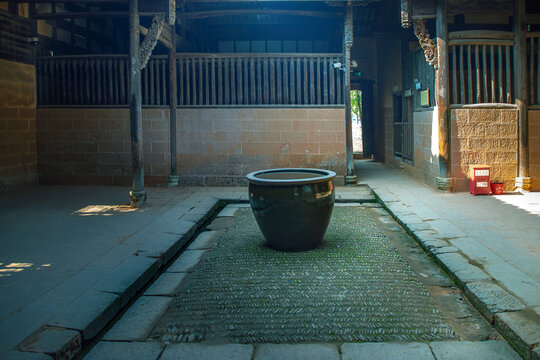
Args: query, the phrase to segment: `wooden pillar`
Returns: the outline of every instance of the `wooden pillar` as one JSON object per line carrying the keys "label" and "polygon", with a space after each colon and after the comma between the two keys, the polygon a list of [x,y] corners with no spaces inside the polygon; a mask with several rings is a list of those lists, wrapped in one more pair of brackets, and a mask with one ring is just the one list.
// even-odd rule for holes
{"label": "wooden pillar", "polygon": [[28,3],[28,8],[29,18],[31,22],[30,41],[31,45],[32,45],[31,49],[32,57],[32,64],[37,67],[37,63],[36,59],[38,54],[38,48],[39,44],[38,42],[37,21],[35,17],[36,15],[36,7],[35,3],[30,2],[32,3]]}
{"label": "wooden pillar", "polygon": [[528,143],[528,129],[527,108],[528,102],[527,83],[527,66],[526,55],[527,53],[525,35],[523,29],[523,22],[525,15],[525,0],[514,0],[514,22],[513,26],[514,34],[514,78],[515,100],[518,110],[519,156],[519,177],[529,177],[529,163],[528,154],[529,150]]}
{"label": "wooden pillar", "polygon": [[452,190],[453,183],[450,177],[451,173],[450,150],[450,127],[449,104],[449,73],[448,48],[447,0],[437,0],[437,6],[436,29],[437,41],[438,63],[438,68],[436,72],[436,98],[438,117],[439,165],[439,176],[436,180],[438,187],[443,190]]}
{"label": "wooden pillar", "polygon": [[351,66],[350,68],[351,49],[353,42],[353,8],[349,0],[347,7],[344,29],[344,68],[345,72],[344,87],[345,117],[346,126],[345,130],[346,140],[346,151],[347,173],[345,180],[346,184],[356,184],[357,180],[354,170],[353,148],[352,129],[350,87],[350,74]]}
{"label": "wooden pillar", "polygon": [[169,70],[169,95],[170,127],[170,155],[171,167],[168,182],[169,187],[175,187],[179,185],[179,177],[177,173],[177,157],[176,128],[176,124],[177,118],[176,114],[177,106],[177,84],[176,61],[176,29],[175,25],[171,25],[171,47],[169,50],[168,58]]}
{"label": "wooden pillar", "polygon": [[144,188],[144,175],[142,133],[142,110],[141,87],[141,77],[140,64],[139,43],[140,39],[139,28],[138,0],[129,0],[129,7],[130,53],[129,55],[130,63],[130,119],[131,141],[132,163],[132,189],[130,192],[131,206],[138,207],[143,205],[146,199],[146,192]]}

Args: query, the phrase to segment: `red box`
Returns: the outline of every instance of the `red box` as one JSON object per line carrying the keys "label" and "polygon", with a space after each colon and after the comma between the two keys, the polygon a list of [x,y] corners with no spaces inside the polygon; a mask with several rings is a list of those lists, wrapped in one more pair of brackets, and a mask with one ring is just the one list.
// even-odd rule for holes
{"label": "red box", "polygon": [[475,196],[478,194],[484,194],[489,195],[491,190],[490,189],[490,166],[486,165],[471,165],[469,169],[470,185],[470,193]]}

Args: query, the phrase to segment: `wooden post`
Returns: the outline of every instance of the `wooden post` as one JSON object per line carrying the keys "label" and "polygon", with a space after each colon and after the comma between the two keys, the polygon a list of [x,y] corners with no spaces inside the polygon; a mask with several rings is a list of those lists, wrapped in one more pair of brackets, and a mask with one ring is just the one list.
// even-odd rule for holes
{"label": "wooden post", "polygon": [[130,119],[131,141],[132,163],[132,190],[130,191],[131,207],[139,207],[143,205],[146,199],[146,192],[144,188],[144,174],[142,136],[142,113],[141,90],[141,75],[140,66],[139,43],[140,39],[139,28],[138,0],[129,0],[129,7],[130,46],[130,98],[129,102],[130,106]]}
{"label": "wooden post", "polygon": [[515,100],[518,110],[519,156],[519,175],[520,179],[516,179],[516,186],[522,187],[523,189],[528,190],[530,186],[530,178],[526,179],[529,175],[528,144],[528,137],[527,106],[528,102],[527,85],[527,77],[526,48],[525,35],[523,29],[523,22],[525,15],[525,0],[514,0],[514,22],[513,26],[514,34],[514,76]]}
{"label": "wooden post", "polygon": [[177,85],[176,62],[176,30],[175,25],[171,25],[171,40],[172,46],[169,50],[168,58],[169,70],[169,100],[170,122],[170,158],[171,166],[170,175],[168,179],[168,187],[175,187],[179,185],[179,177],[177,173],[177,161],[176,126],[177,116],[176,118],[177,102]]}
{"label": "wooden post", "polygon": [[347,7],[344,29],[344,65],[345,69],[344,90],[346,133],[346,151],[347,173],[345,180],[346,184],[356,184],[357,180],[354,170],[353,148],[352,129],[350,87],[350,66],[351,48],[353,44],[353,8],[349,0]]}
{"label": "wooden post", "polygon": [[450,162],[450,129],[449,106],[449,72],[448,51],[447,0],[437,0],[437,7],[436,30],[437,40],[438,62],[438,68],[436,72],[436,97],[439,127],[438,125],[439,157],[439,177],[437,177],[436,182],[439,189],[451,191],[453,187],[453,182],[450,176],[451,163]]}

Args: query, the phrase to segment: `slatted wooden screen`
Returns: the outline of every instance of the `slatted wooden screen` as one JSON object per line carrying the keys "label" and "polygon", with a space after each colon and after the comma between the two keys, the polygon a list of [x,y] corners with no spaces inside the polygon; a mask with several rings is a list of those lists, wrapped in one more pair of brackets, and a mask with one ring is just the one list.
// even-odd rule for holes
{"label": "slatted wooden screen", "polygon": [[[344,104],[343,91],[343,80],[344,72],[332,65],[342,61],[339,54],[182,54],[177,54],[176,64],[177,68],[178,106],[213,106],[264,105],[329,105]],[[55,106],[127,106],[129,102],[129,68],[128,57],[124,55],[93,55],[85,56],[44,57],[38,59],[37,71],[38,75],[38,100],[40,105]],[[153,56],[141,73],[142,99],[144,106],[163,106],[169,103],[168,86],[169,79],[167,58],[163,56]]]}
{"label": "slatted wooden screen", "polygon": [[528,97],[530,105],[540,105],[540,32],[531,32],[526,34],[526,40],[528,71],[528,87],[529,95]]}
{"label": "slatted wooden screen", "polygon": [[506,42],[495,44],[476,43],[449,45],[450,82],[451,86],[451,104],[499,103],[514,103],[513,82],[513,46]]}
{"label": "slatted wooden screen", "polygon": [[[57,105],[94,106],[127,106],[129,102],[129,68],[128,57],[124,55],[100,55],[98,56],[82,56],[48,57],[38,59],[37,68],[38,92],[38,101],[40,105]],[[168,81],[167,58],[158,56],[151,58],[141,73],[142,101],[144,106],[162,106],[168,104]]]}
{"label": "slatted wooden screen", "polygon": [[177,54],[178,106],[245,105],[304,105],[343,104],[343,72],[332,65],[343,60],[338,54],[211,54]]}

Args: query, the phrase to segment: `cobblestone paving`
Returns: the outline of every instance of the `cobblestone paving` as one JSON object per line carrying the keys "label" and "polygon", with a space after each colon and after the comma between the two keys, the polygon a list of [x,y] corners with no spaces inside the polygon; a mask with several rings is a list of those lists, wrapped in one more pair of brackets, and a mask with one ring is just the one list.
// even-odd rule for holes
{"label": "cobblestone paving", "polygon": [[165,343],[194,342],[206,340],[223,340],[243,343],[290,342],[405,341],[425,341],[455,339],[455,335],[431,300],[427,291],[381,229],[358,207],[337,207],[334,212],[323,247],[307,252],[291,253],[274,251],[264,246],[264,240],[250,211],[242,209],[238,212],[234,222],[221,238],[217,245],[205,255],[194,271],[186,276],[177,296],[150,337]]}

